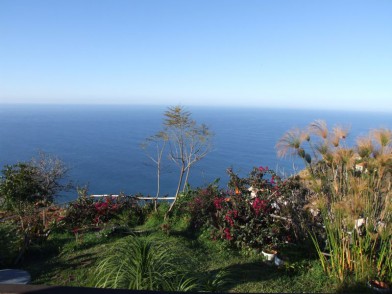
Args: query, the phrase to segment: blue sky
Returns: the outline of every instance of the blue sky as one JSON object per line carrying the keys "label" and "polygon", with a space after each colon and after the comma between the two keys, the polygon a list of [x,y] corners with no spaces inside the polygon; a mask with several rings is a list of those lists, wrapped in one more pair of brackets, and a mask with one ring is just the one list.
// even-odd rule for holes
{"label": "blue sky", "polygon": [[59,103],[192,105],[347,109],[392,111],[392,0],[371,1],[340,1],[223,0],[134,0],[63,0],[24,0],[0,0],[0,103]]}

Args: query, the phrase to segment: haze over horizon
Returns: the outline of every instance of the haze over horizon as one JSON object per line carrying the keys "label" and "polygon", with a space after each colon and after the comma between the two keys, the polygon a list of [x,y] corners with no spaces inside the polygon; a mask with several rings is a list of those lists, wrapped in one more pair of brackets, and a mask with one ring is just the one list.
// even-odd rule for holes
{"label": "haze over horizon", "polygon": [[27,1],[2,0],[0,6],[0,104],[115,104],[232,106],[286,108],[392,111],[392,2],[387,0],[373,1],[313,1],[201,0],[197,1],[153,0],[136,1],[118,0],[53,1],[45,0]]}

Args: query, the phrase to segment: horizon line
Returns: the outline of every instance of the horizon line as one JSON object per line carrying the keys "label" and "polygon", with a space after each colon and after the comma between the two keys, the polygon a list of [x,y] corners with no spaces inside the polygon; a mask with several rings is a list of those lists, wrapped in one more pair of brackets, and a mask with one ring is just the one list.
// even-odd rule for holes
{"label": "horizon line", "polygon": [[111,107],[120,106],[151,107],[169,107],[175,105],[180,105],[185,107],[208,108],[219,108],[232,109],[236,108],[245,109],[256,109],[275,110],[304,111],[324,111],[331,112],[329,111],[344,112],[353,112],[376,113],[383,113],[387,114],[392,113],[392,110],[363,109],[357,108],[350,109],[335,107],[328,108],[316,107],[300,107],[278,106],[268,105],[264,106],[260,105],[237,105],[233,104],[229,105],[205,104],[197,104],[177,103],[169,104],[127,103],[100,103],[76,102],[70,103],[36,102],[0,102],[0,106],[107,106]]}

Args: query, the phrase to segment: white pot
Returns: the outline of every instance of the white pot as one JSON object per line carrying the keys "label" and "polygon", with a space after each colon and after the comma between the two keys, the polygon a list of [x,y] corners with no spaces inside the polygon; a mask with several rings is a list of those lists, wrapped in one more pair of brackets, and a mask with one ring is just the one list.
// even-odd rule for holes
{"label": "white pot", "polygon": [[274,261],[275,257],[277,253],[276,251],[272,250],[270,250],[267,252],[263,250],[262,253],[265,259],[265,260],[270,261]]}

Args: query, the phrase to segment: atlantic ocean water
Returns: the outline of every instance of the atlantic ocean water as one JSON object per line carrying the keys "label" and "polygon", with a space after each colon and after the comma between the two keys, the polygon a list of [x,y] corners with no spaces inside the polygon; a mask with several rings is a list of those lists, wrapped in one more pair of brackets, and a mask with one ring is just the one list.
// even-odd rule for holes
{"label": "atlantic ocean water", "polygon": [[[0,105],[0,166],[29,160],[41,151],[54,155],[62,159],[70,169],[68,179],[80,186],[88,185],[90,193],[101,194],[123,192],[127,194],[141,193],[155,195],[156,191],[156,168],[144,153],[140,146],[144,139],[160,130],[166,106],[50,105]],[[202,160],[196,164],[191,172],[190,183],[193,187],[206,185],[219,177],[222,188],[226,186],[228,179],[226,171],[230,166],[243,177],[255,166],[266,166],[288,175],[303,167],[300,162],[292,159],[279,159],[276,155],[275,144],[286,131],[294,127],[302,128],[317,119],[324,119],[331,128],[337,124],[350,127],[349,140],[353,141],[359,135],[365,135],[369,130],[380,127],[392,128],[392,116],[388,113],[273,109],[251,108],[206,107],[186,107],[197,122],[207,124],[214,133],[214,146],[211,152]],[[166,165],[162,172],[162,195],[172,195],[175,191],[178,175],[176,166]],[[76,191],[63,194],[62,201],[70,200],[76,198]]]}

